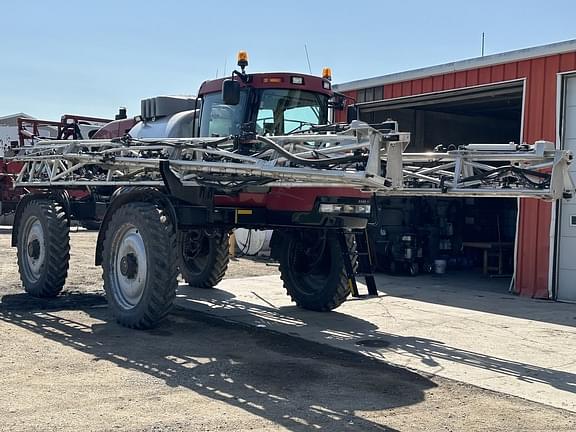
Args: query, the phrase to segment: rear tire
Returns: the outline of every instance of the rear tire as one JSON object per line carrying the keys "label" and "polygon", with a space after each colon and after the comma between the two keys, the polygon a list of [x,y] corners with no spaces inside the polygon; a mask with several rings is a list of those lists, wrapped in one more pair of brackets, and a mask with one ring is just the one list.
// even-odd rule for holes
{"label": "rear tire", "polygon": [[177,261],[175,228],[166,212],[157,204],[146,202],[130,202],[119,207],[112,216],[106,230],[103,246],[103,271],[104,287],[111,312],[119,324],[130,328],[147,329],[154,327],[168,314],[174,302],[177,285]]}
{"label": "rear tire", "polygon": [[178,238],[178,244],[179,264],[180,272],[183,278],[191,287],[195,287],[207,289],[215,287],[224,277],[229,263],[229,232],[217,231],[209,236],[201,229],[180,232]]}
{"label": "rear tire", "polygon": [[69,221],[63,207],[53,200],[44,198],[40,199],[34,199],[28,202],[19,217],[17,254],[20,277],[25,291],[34,297],[48,298],[57,296],[61,291],[65,283],[69,266]]}
{"label": "rear tire", "polygon": [[[282,236],[282,240],[275,244],[276,250],[273,254],[279,259],[281,277],[288,294],[297,305],[305,309],[316,311],[330,311],[341,305],[350,294],[351,289],[345,267],[340,244],[337,237],[338,233],[313,231]],[[352,256],[352,266],[356,268],[356,259],[354,237],[347,235],[347,244]]]}

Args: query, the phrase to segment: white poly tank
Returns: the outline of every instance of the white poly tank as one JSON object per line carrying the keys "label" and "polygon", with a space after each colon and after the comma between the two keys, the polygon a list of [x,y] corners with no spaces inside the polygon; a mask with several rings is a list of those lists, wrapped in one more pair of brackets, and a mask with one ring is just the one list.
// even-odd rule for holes
{"label": "white poly tank", "polygon": [[238,255],[248,255],[252,256],[257,255],[269,255],[270,249],[270,241],[273,231],[274,230],[260,230],[239,228],[234,231],[236,240],[237,251]]}

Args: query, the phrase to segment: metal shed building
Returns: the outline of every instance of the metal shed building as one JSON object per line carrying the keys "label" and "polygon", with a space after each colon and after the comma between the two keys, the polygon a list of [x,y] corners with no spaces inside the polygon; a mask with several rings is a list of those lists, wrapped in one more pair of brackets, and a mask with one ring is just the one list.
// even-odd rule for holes
{"label": "metal shed building", "polygon": [[[505,139],[530,143],[542,139],[556,142],[558,147],[569,149],[576,153],[576,39],[563,42],[498,54],[404,72],[338,84],[335,89],[355,99],[359,105],[361,118],[370,121],[382,121],[388,116],[409,116],[405,122],[413,128],[413,151],[431,148],[427,141],[467,139],[471,142],[501,142]],[[532,199],[521,199],[519,203],[516,233],[514,292],[531,297],[576,301],[576,199],[555,204]]]}

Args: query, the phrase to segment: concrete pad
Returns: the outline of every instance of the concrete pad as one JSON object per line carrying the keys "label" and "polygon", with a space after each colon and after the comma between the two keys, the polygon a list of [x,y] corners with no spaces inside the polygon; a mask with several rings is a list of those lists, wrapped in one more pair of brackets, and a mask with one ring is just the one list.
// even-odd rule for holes
{"label": "concrete pad", "polygon": [[180,286],[177,304],[188,309],[202,312],[252,326],[259,327],[352,351],[392,364],[429,374],[436,375],[576,412],[576,305],[520,298],[507,293],[508,280],[494,280],[462,274],[444,278],[431,276],[407,277],[377,276],[377,284],[382,294],[377,297],[350,300],[331,313],[319,313],[302,310],[294,306],[286,295],[278,275],[225,280],[214,290],[192,289],[184,285]]}

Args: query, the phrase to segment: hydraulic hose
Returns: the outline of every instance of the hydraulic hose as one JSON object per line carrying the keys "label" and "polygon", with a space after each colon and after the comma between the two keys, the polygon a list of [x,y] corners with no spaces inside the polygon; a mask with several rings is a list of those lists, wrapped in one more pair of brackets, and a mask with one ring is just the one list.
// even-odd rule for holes
{"label": "hydraulic hose", "polygon": [[304,158],[294,155],[273,141],[263,136],[258,135],[255,139],[267,145],[275,150],[287,159],[293,162],[304,165],[312,166],[327,165],[367,160],[367,156],[357,155],[336,157],[314,160]]}

